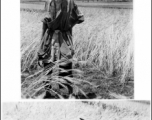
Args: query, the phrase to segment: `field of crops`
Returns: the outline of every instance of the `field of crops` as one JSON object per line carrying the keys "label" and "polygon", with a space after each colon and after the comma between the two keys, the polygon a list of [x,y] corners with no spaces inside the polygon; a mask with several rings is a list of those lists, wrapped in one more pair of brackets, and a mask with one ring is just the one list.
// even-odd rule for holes
{"label": "field of crops", "polygon": [[78,102],[63,101],[57,102],[59,101],[54,101],[50,102],[24,102],[8,103],[4,103],[2,108],[2,112],[3,120],[150,120],[150,104],[146,104],[133,102],[123,101],[109,101],[101,102],[89,102],[83,101],[85,102],[76,101]]}
{"label": "field of crops", "polygon": [[[75,53],[74,58],[74,69],[77,74],[72,80],[75,88],[79,91],[84,94],[94,93],[96,96],[96,98],[102,98],[100,99],[109,98],[133,98],[134,90],[134,52],[133,48],[134,44],[133,37],[133,25],[132,16],[133,12],[132,9],[120,9],[98,8],[86,8],[80,7],[80,9],[84,15],[85,19],[85,22],[79,25],[76,25],[73,29],[73,38]],[[46,14],[48,13],[41,11],[25,10],[21,10],[21,62],[22,84],[22,98],[32,97],[32,98],[42,93],[43,86],[40,84],[44,80],[48,80],[48,78],[45,74],[43,70],[38,67],[36,61],[37,54],[37,50],[39,46],[40,41],[41,31],[42,24],[41,19],[48,15]],[[56,75],[50,77],[55,80]],[[56,89],[57,87],[57,83],[55,83]]]}

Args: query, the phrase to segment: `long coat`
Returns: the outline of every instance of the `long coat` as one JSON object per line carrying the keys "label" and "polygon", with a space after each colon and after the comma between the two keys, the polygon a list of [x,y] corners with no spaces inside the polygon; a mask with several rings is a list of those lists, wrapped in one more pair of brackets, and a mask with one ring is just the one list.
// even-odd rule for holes
{"label": "long coat", "polygon": [[[84,17],[82,13],[79,10],[77,6],[74,2],[74,0],[60,0],[62,1],[60,4],[60,8],[56,6],[58,6],[55,0],[52,0],[50,4],[50,12],[51,16],[50,18],[46,18],[42,21],[46,24],[47,24],[48,29],[46,31],[40,44],[40,48],[38,52],[38,59],[44,66],[49,63],[51,62],[49,61],[53,62],[59,59],[70,59],[72,58],[74,54],[72,36],[72,29],[74,26],[74,25],[82,23],[84,21]],[[56,52],[54,52],[54,51],[56,47]],[[56,57],[55,59],[54,57],[54,53]],[[58,30],[60,32],[55,32]]]}

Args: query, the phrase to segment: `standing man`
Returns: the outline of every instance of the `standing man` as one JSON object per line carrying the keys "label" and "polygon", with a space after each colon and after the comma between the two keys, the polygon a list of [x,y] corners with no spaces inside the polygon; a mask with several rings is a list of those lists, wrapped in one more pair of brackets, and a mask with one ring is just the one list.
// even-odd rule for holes
{"label": "standing man", "polygon": [[[72,35],[72,29],[74,25],[82,23],[84,21],[84,17],[82,13],[79,10],[77,6],[74,2],[74,0],[51,0],[50,4],[49,5],[49,18],[45,18],[42,20],[43,24],[42,30],[41,45],[41,46],[38,53],[39,61],[40,65],[44,67],[52,63],[50,62],[54,62],[59,59],[61,60],[65,60],[62,65],[60,65],[61,68],[69,70],[72,69],[72,63],[67,59],[72,59],[72,58],[74,54],[73,44]],[[65,76],[68,75],[69,77],[70,73],[72,77],[72,72],[61,74]]]}

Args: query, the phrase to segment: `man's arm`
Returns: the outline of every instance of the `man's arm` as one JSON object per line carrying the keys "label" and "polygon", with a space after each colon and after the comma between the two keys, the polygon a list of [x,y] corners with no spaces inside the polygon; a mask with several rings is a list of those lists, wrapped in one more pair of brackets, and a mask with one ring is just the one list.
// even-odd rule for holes
{"label": "man's arm", "polygon": [[74,4],[74,8],[78,18],[77,24],[79,24],[83,22],[84,22],[84,17],[83,13],[79,10],[78,6],[76,5],[74,1],[73,0]]}

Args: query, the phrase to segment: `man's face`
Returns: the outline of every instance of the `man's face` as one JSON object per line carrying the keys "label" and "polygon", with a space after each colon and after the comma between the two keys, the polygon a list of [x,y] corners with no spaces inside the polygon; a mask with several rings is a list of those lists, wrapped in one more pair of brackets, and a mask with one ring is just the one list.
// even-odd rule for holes
{"label": "man's face", "polygon": [[62,8],[61,7],[62,0],[55,0],[56,4],[57,11],[58,11]]}

